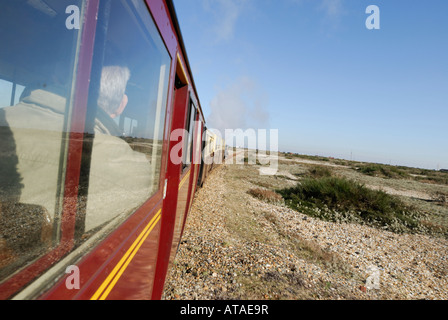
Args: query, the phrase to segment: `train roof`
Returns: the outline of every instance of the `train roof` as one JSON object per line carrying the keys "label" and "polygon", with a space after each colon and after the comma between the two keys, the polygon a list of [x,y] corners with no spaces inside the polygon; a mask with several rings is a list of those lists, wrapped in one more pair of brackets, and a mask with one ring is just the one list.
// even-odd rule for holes
{"label": "train roof", "polygon": [[204,125],[206,123],[199,97],[197,89],[195,83],[189,60],[184,41],[180,27],[179,22],[173,0],[166,0],[167,7],[169,11],[172,21],[172,23],[178,38],[178,42],[183,55],[185,61],[186,67],[190,76],[191,84],[196,96],[198,103],[198,109],[200,110],[203,120]]}

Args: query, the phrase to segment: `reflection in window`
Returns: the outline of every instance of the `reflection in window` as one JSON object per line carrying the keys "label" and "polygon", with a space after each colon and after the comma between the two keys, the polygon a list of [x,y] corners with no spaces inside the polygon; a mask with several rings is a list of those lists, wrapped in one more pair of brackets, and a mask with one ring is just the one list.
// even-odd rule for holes
{"label": "reflection in window", "polygon": [[80,0],[46,0],[45,9],[41,1],[10,0],[1,2],[0,17],[0,131],[0,282],[4,280],[34,260],[47,253],[58,244],[59,219],[61,212],[61,196],[63,192],[65,164],[64,157],[66,145],[66,136],[76,48],[79,31],[65,29],[65,9],[67,5],[72,4],[82,8]]}
{"label": "reflection in window", "polygon": [[184,141],[182,161],[184,169],[190,166],[192,161],[192,148],[194,129],[195,121],[197,113],[197,111],[195,107],[191,101],[188,108],[187,118],[186,119],[185,129],[187,132],[187,137],[184,137]]}
{"label": "reflection in window", "polygon": [[193,154],[193,138],[195,127],[195,122],[197,114],[197,110],[193,104],[191,102],[191,111],[190,124],[188,134],[188,139],[187,158],[186,162],[189,166],[192,162]]}
{"label": "reflection in window", "polygon": [[13,106],[18,103],[23,92],[25,88],[25,86],[18,84],[14,82],[10,82],[2,79],[0,79],[0,108],[7,106]]}
{"label": "reflection in window", "polygon": [[199,164],[201,163],[201,159],[202,137],[201,132],[203,132],[202,122],[198,119],[195,130],[196,130],[197,134],[196,139],[196,153],[193,159],[193,163],[195,164]]}
{"label": "reflection in window", "polygon": [[146,6],[144,1],[102,1],[100,10],[101,14],[98,21],[97,36],[94,54],[91,88],[89,95],[87,130],[84,148],[80,193],[82,197],[77,222],[77,236],[84,239],[101,228],[116,217],[120,221],[138,208],[159,189],[164,124],[170,66],[171,60]]}

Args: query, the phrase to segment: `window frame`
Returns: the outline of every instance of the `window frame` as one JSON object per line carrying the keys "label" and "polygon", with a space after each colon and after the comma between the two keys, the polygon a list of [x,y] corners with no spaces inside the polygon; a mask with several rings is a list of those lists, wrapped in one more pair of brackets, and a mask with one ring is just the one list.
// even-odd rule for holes
{"label": "window frame", "polygon": [[194,133],[194,123],[197,116],[197,109],[193,102],[191,98],[191,93],[188,101],[186,113],[187,113],[185,123],[184,129],[186,134],[184,138],[182,152],[182,171],[183,173],[188,170],[191,166],[192,162]]}
{"label": "window frame", "polygon": [[[154,212],[160,209],[162,204],[163,184],[168,169],[169,149],[169,136],[172,117],[174,97],[174,81],[176,70],[176,54],[179,47],[176,32],[173,28],[168,7],[163,3],[161,11],[159,1],[151,1],[143,0],[171,59],[165,112],[164,116],[165,122],[161,124],[164,128],[159,190],[123,222],[117,226],[115,230],[99,243],[95,243],[91,250],[80,256],[76,256],[73,251],[66,255],[71,250],[66,248],[57,254],[47,258],[48,266],[38,276],[43,275],[53,283],[45,282],[43,287],[40,279],[28,281],[23,285],[19,284],[11,295],[24,288],[15,298],[68,299],[90,298],[89,291],[95,288],[109,267],[120,258],[120,251],[127,247],[135,236],[141,231],[142,225],[154,216]],[[73,94],[74,104],[73,114],[70,119],[71,130],[68,134],[69,138],[68,161],[66,171],[68,176],[64,184],[65,194],[73,197],[68,201],[64,194],[64,213],[66,221],[64,233],[68,240],[70,233],[73,242],[74,226],[74,220],[73,216],[76,211],[76,204],[72,201],[74,196],[77,200],[77,181],[80,171],[80,152],[82,148],[83,134],[87,109],[87,96],[89,85],[95,35],[97,24],[96,18],[100,0],[88,0],[86,13],[81,16],[83,33],[82,38],[82,47],[78,57],[79,61],[77,72],[76,90]],[[74,290],[67,290],[64,277],[65,267],[75,261],[83,272],[81,283],[82,291]],[[63,257],[57,261],[55,266],[53,257]],[[154,291],[159,290],[158,285],[154,283]]]}
{"label": "window frame", "polygon": [[[98,9],[99,0],[82,0],[81,5],[82,7],[80,17],[84,18],[79,30],[74,63],[72,66],[74,70],[70,101],[71,108],[64,118],[68,119],[66,136],[67,142],[61,155],[64,159],[65,167],[63,171],[60,185],[62,197],[58,201],[62,203],[59,225],[57,231],[58,244],[47,253],[26,265],[0,283],[0,299],[7,299],[26,286],[34,281],[39,281],[40,277],[65,256],[73,248],[74,216],[76,209],[73,199],[77,197],[77,183],[79,175],[79,157],[80,139],[79,132],[82,132],[84,125],[84,116],[87,97],[85,93],[89,85],[91,59],[96,27],[96,16]],[[42,285],[46,284],[45,280]]]}
{"label": "window frame", "polygon": [[[161,156],[159,160],[159,175],[153,180],[157,182],[158,187],[136,208],[131,212],[127,214],[120,214],[107,222],[105,229],[100,229],[95,235],[101,234],[101,237],[104,241],[124,225],[143,208],[151,208],[150,203],[158,202],[163,197],[164,181],[166,170],[166,165],[165,165],[167,156],[165,150],[167,143],[166,135],[165,133],[167,129],[167,117],[169,109],[170,93],[172,86],[171,82],[171,77],[174,60],[167,46],[148,5],[145,0],[139,0],[142,2],[141,7],[137,7],[134,3],[128,4],[133,10],[128,14],[134,14],[134,9],[137,13],[140,10],[147,10],[149,17],[155,28],[153,31],[160,37],[161,42],[169,60],[167,67],[168,78],[166,83],[167,85],[165,101],[164,112],[160,112],[160,120],[159,124],[162,128],[162,135],[157,136],[162,143],[161,148]],[[89,108],[90,101],[86,106],[88,114],[91,110],[90,114],[91,120],[88,119],[89,115],[87,115],[86,123],[94,124],[95,118],[95,112],[92,112],[94,108]],[[95,61],[95,46],[92,52],[94,64],[101,65],[101,63]],[[122,1],[126,3],[125,0],[111,0],[111,2]],[[77,212],[77,215],[82,215],[83,213]],[[88,85],[90,91],[92,84]],[[148,36],[152,36],[152,34],[148,32]],[[105,51],[104,45],[101,50]],[[80,201],[79,194],[78,195],[78,201]],[[101,14],[101,10],[99,10],[99,14]],[[107,34],[107,30],[103,31]],[[118,222],[114,221],[116,220],[121,220]],[[149,108],[149,102],[147,108]]]}

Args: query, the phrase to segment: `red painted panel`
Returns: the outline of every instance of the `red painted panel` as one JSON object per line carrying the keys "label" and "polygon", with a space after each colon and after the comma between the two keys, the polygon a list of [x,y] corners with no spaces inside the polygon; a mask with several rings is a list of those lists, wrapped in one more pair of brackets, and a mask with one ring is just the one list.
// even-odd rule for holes
{"label": "red painted panel", "polygon": [[[162,294],[165,280],[169,263],[170,254],[174,228],[176,219],[177,200],[179,191],[180,175],[182,164],[177,164],[172,161],[168,160],[166,177],[167,181],[167,186],[166,197],[163,204],[162,222],[159,241],[159,252],[156,269],[156,273],[152,298],[155,299],[160,299]],[[186,117],[186,111],[189,93],[187,85],[182,88],[175,90],[174,105],[172,117],[171,131],[184,128]],[[169,153],[179,142],[177,141],[170,141]]]}
{"label": "red painted panel", "polygon": [[181,182],[182,185],[179,186],[179,192],[177,200],[176,216],[175,221],[174,227],[173,236],[169,261],[169,266],[173,263],[181,237],[183,225],[187,209],[190,188],[190,184],[189,182],[192,175],[191,172],[192,172],[191,168],[187,171],[186,171],[182,177]]}
{"label": "red painted panel", "polygon": [[178,46],[178,41],[177,36],[174,30],[172,21],[166,5],[164,0],[145,0],[148,6],[155,22],[163,39],[168,50],[173,60],[175,59]]}
{"label": "red painted panel", "polygon": [[[136,213],[132,222],[128,221],[113,235],[106,239],[101,246],[84,259],[82,266],[84,271],[82,277],[85,283],[81,290],[75,296],[66,294],[66,298],[84,299],[89,298],[111,270],[112,266],[117,262],[131,242],[138,236],[139,230],[130,231],[138,221],[139,214]],[[129,297],[150,297],[152,282],[156,261],[156,255],[157,251],[154,246],[158,247],[157,241],[160,239],[161,225],[160,221],[147,240],[142,246],[132,262],[129,266],[129,270],[137,269],[144,270],[152,275],[146,275],[146,280],[139,280],[137,277],[129,279],[127,275],[132,273],[126,272],[123,276],[117,283],[115,288],[111,291],[110,296],[114,299],[119,299]],[[170,78],[170,85],[169,92],[173,91],[174,86],[176,54],[178,46],[177,39],[164,1],[156,0],[147,1],[148,6],[170,54],[173,59]],[[166,115],[162,165],[162,172],[168,167],[168,155],[170,126],[173,112],[173,97],[169,94]],[[143,282],[144,289],[140,285],[136,287],[134,293],[130,293],[128,284],[131,283],[137,284],[139,281]],[[46,295],[45,298],[61,297],[65,299],[62,293],[54,289],[53,294]],[[59,284],[59,289],[65,290],[65,282],[63,278]],[[129,289],[124,289],[125,294],[120,294],[122,284]],[[139,225],[139,229],[143,228],[149,218]],[[131,235],[125,240],[116,234],[121,235]],[[164,175],[161,175],[161,183],[162,189],[164,184]],[[122,248],[113,254],[110,253],[118,247]],[[148,211],[152,208],[151,205],[145,205]],[[145,257],[144,261],[137,257]],[[101,267],[97,269],[100,264],[102,263]]]}
{"label": "red painted panel", "polygon": [[147,300],[151,299],[157,259],[158,243],[161,224],[160,221],[149,235],[137,252],[132,261],[117,282],[115,287],[107,298],[109,300]]}
{"label": "red painted panel", "polygon": [[[187,204],[185,208],[185,212],[182,224],[182,228],[180,234],[180,238],[182,237],[188,215],[191,208],[191,204],[195,194],[196,190],[197,182],[197,178],[199,167],[196,163],[201,161],[198,158],[197,150],[198,146],[198,134],[200,134],[201,136],[202,128],[200,125],[195,125],[194,129],[193,140],[193,153],[194,155],[192,160],[191,173],[189,181],[189,191],[187,199]],[[199,121],[199,112],[196,116],[195,121]]]}
{"label": "red painted panel", "polygon": [[[161,207],[161,192],[159,192],[153,197],[134,214],[129,219],[98,245],[96,249],[84,257],[76,264],[79,268],[81,277],[80,290],[67,290],[65,283],[67,276],[65,276],[48,292],[40,298],[53,300],[64,299],[90,299],[105,280],[111,272],[145,228]],[[157,254],[157,248],[149,247],[151,254],[148,256],[143,255],[139,251],[123,274],[128,279],[133,277],[131,270],[134,268],[133,263],[145,263],[156,258]],[[152,231],[147,239],[148,243],[157,239],[160,228],[160,221]],[[121,292],[120,287],[123,282],[117,283],[112,291],[116,297],[116,293],[113,291]],[[152,286],[146,282],[146,292],[150,292]],[[154,275],[153,271],[146,274],[145,276],[153,279]],[[148,248],[146,243],[140,249],[144,248],[144,252],[148,253]],[[119,299],[125,299],[125,295]],[[139,277],[134,277],[134,281]]]}
{"label": "red painted panel", "polygon": [[[163,203],[161,219],[154,227],[120,277],[107,297],[109,299],[160,299],[162,293],[168,266],[176,217],[184,222],[194,194],[199,166],[193,164],[189,179],[180,190],[186,199],[181,205],[183,215],[176,215],[179,193],[181,165],[176,165],[169,161],[169,152],[177,142],[169,142],[171,130],[184,127],[189,91],[193,91],[191,74],[186,74],[190,85],[178,90],[174,99],[174,83],[178,53],[182,64],[186,66],[184,53],[180,52],[178,41],[165,0],[146,0],[147,4],[172,58],[168,102],[166,114],[162,167],[161,183],[161,189],[111,234],[78,262],[81,278],[81,290],[68,290],[65,285],[66,275],[62,275],[61,279],[47,292],[40,296],[41,299],[90,299],[104,282],[143,231],[157,214]],[[80,54],[75,97],[75,106],[72,119],[66,177],[61,246],[41,259],[18,275],[13,281],[0,285],[0,297],[7,298],[25,284],[48,268],[73,247],[74,219],[77,204],[76,200],[82,150],[82,135],[86,110],[92,56],[98,6],[99,0],[89,0],[82,39],[82,49]],[[162,201],[162,192],[165,177],[168,179],[166,200]],[[193,101],[197,101],[196,97],[192,96]]]}

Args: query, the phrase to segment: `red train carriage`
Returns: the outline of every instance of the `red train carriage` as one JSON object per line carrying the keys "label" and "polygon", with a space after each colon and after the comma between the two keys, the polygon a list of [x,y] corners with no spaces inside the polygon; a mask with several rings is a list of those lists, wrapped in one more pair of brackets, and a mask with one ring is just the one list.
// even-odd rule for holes
{"label": "red train carriage", "polygon": [[[168,269],[175,255],[197,184],[200,164],[194,160],[200,153],[204,120],[172,2],[168,0],[3,0],[0,5],[0,296],[4,299],[160,299]],[[177,129],[185,129],[187,133],[172,140],[170,133]]]}

